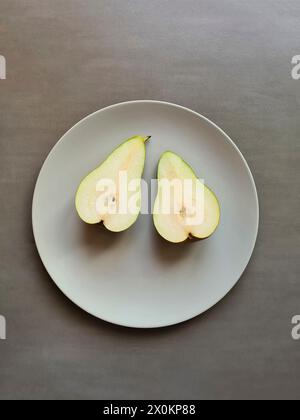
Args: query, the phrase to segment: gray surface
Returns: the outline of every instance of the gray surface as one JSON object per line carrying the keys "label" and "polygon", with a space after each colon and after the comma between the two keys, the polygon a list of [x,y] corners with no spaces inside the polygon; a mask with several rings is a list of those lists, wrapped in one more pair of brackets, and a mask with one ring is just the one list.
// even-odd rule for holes
{"label": "gray surface", "polygon": [[[291,316],[300,313],[299,256],[299,114],[300,82],[291,79],[291,57],[300,53],[300,5],[298,1],[180,0],[40,1],[1,0],[0,54],[6,55],[8,80],[0,81],[0,181],[1,203],[0,246],[0,277],[1,281],[0,312],[7,317],[8,339],[0,342],[0,398],[300,398],[300,343],[291,339]],[[203,316],[183,325],[156,331],[135,331],[109,325],[95,319],[78,309],[59,292],[46,273],[37,255],[31,231],[31,201],[34,184],[40,167],[47,154],[60,136],[84,115],[111,103],[140,98],[172,101],[193,108],[215,121],[235,140],[252,168],[260,194],[261,220],[259,240],[252,260],[241,282],[223,302]]]}

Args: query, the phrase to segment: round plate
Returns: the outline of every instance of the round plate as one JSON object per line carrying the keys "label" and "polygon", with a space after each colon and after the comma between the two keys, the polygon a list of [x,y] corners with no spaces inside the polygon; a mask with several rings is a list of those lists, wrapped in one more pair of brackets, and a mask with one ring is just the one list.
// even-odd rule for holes
{"label": "round plate", "polygon": [[[258,232],[259,210],[256,187],[247,163],[234,143],[221,129],[204,117],[192,111],[177,105],[154,101],[136,101],[111,106],[86,117],[65,134],[52,150],[45,162],[38,177],[33,200],[33,229],[38,250],[45,267],[56,284],[67,297],[87,312],[106,321],[124,326],[139,328],[153,328],[173,325],[195,317],[212,307],[230,291],[245,270],[254,248]],[[96,167],[124,140],[138,134],[153,136],[147,147],[147,156],[144,177],[149,183],[156,177],[157,162],[164,151],[171,150],[181,155],[216,194],[221,204],[221,220],[219,228],[210,239],[177,245],[166,242],[155,231],[151,215],[141,215],[133,227],[122,234],[113,234],[98,226],[89,226],[80,221],[75,209],[74,199],[77,188],[83,177]]]}

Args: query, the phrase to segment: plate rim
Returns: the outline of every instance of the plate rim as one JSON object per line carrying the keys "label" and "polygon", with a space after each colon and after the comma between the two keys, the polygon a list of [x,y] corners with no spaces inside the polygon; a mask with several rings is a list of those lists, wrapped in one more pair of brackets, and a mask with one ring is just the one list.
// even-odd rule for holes
{"label": "plate rim", "polygon": [[[213,308],[231,292],[240,280],[249,264],[255,248],[258,236],[260,221],[260,207],[257,189],[254,177],[248,163],[239,148],[227,133],[215,123],[207,117],[198,112],[184,106],[170,102],[157,100],[150,100],[134,100],[117,103],[107,106],[85,116],[64,133],[54,145],[46,157],[40,169],[35,183],[32,201],[32,207],[31,214],[33,235],[38,254],[46,271],[54,283],[65,296],[70,301],[82,310],[98,319],[111,324],[123,327],[137,329],[151,329],[166,328],[172,326],[181,324],[191,320],[203,314]],[[91,118],[105,111],[115,108],[140,103],[152,103],[164,105],[183,110],[192,114],[204,120],[222,134],[226,140],[236,151],[240,157],[248,173],[252,186],[254,192],[256,208],[256,222],[254,239],[251,248],[250,255],[241,273],[227,292],[217,299],[215,303],[211,304],[205,309],[192,315],[186,316],[180,321],[175,321],[158,325],[148,325],[136,323],[117,322],[105,317],[100,316],[85,308],[74,299],[70,298],[67,293],[63,290],[57,282],[47,266],[41,253],[38,243],[35,227],[34,214],[37,203],[37,191],[44,167],[58,146],[63,142],[64,138],[81,124]]]}

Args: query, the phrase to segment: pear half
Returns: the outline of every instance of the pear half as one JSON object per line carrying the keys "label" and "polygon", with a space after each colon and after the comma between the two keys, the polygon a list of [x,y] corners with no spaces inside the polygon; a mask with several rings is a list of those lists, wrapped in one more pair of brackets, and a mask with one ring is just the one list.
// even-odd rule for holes
{"label": "pear half", "polygon": [[192,168],[179,156],[172,152],[165,152],[160,159],[158,167],[158,192],[154,206],[153,217],[155,226],[159,234],[168,241],[174,243],[180,243],[190,239],[204,239],[209,237],[214,233],[218,226],[220,221],[220,207],[217,199],[213,192],[201,181],[197,177]]}
{"label": "pear half", "polygon": [[86,176],[80,184],[76,194],[75,202],[77,211],[81,219],[88,224],[97,224],[102,223],[109,231],[116,232],[121,232],[126,230],[132,226],[136,221],[141,210],[141,179],[144,169],[146,153],[145,143],[150,137],[137,136],[127,140],[112,152],[108,157],[101,165]]}

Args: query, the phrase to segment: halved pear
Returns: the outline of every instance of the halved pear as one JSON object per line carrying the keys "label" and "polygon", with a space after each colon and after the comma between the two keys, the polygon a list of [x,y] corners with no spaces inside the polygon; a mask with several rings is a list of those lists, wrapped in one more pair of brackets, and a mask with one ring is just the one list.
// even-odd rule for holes
{"label": "halved pear", "polygon": [[107,159],[97,168],[85,177],[77,190],[75,202],[77,211],[81,219],[88,224],[94,224],[103,223],[106,228],[113,232],[118,232],[125,231],[134,224],[137,219],[141,209],[141,179],[144,169],[146,153],[145,143],[150,137],[137,136],[127,140],[111,153]]}
{"label": "halved pear", "polygon": [[180,243],[190,239],[205,239],[212,235],[218,227],[220,220],[220,208],[218,200],[212,191],[203,182],[199,180],[191,167],[179,156],[172,152],[165,152],[160,159],[158,167],[158,194],[155,202],[153,216],[155,226],[159,234],[168,241],[174,243]]}

